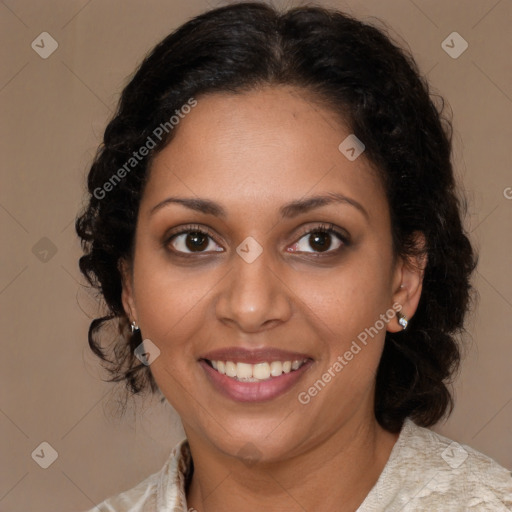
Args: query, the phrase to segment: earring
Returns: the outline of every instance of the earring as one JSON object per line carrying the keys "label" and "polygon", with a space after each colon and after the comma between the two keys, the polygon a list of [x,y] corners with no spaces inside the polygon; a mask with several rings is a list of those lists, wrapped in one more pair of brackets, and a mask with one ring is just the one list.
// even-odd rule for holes
{"label": "earring", "polygon": [[408,324],[408,320],[406,316],[402,313],[399,310],[396,314],[397,318],[398,318],[398,322],[402,327],[403,331],[404,330],[406,329]]}
{"label": "earring", "polygon": [[131,324],[131,331],[132,333],[136,331],[136,330],[140,330],[139,326],[137,325],[135,321],[134,320]]}

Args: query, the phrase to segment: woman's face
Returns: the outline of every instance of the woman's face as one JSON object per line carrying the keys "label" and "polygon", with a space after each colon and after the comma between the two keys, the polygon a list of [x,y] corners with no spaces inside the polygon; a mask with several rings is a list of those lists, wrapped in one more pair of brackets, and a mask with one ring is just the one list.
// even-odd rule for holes
{"label": "woman's face", "polygon": [[[282,86],[237,95],[213,94],[197,97],[197,105],[179,123],[174,140],[156,156],[140,206],[132,271],[124,281],[123,298],[126,310],[139,325],[144,339],[149,339],[161,351],[150,367],[158,386],[181,417],[188,437],[196,436],[227,454],[241,457],[250,445],[260,459],[277,460],[305,451],[340,430],[347,422],[372,421],[374,384],[386,330],[398,330],[392,304],[407,301],[407,291],[399,287],[403,281],[403,264],[393,258],[389,210],[383,187],[362,155],[351,162],[337,147],[350,134],[329,111],[312,102],[303,91]],[[241,382],[212,368],[204,359],[226,362],[225,371],[254,372],[257,382]],[[308,361],[302,368],[284,373],[292,360]],[[309,201],[315,196],[331,196],[331,201]],[[317,232],[331,226],[334,233]],[[269,369],[280,376],[267,378]],[[223,349],[227,354],[212,354]]]}

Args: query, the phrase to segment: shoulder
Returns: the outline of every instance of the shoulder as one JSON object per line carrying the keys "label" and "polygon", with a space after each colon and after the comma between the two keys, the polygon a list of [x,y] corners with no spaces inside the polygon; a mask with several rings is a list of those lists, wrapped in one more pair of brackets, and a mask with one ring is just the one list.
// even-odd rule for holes
{"label": "shoulder", "polygon": [[168,459],[160,470],[150,475],[134,487],[119,494],[111,496],[86,512],[170,512],[174,512],[174,507],[180,500],[180,484],[183,478],[181,472],[187,469],[183,464],[188,460],[183,457],[188,455],[188,442],[185,438],[173,448]]}
{"label": "shoulder", "polygon": [[[359,510],[363,512],[374,510],[390,510],[415,511],[448,510],[459,511],[507,511],[512,510],[512,475],[509,470],[499,465],[496,461],[465,444],[460,444],[430,430],[419,426],[408,419],[404,424],[398,440],[378,481]],[[380,508],[372,508],[376,503],[380,503]]]}
{"label": "shoulder", "polygon": [[156,495],[157,483],[159,479],[161,470],[149,476],[134,487],[114,496],[111,496],[86,512],[152,512],[157,510],[156,505]]}

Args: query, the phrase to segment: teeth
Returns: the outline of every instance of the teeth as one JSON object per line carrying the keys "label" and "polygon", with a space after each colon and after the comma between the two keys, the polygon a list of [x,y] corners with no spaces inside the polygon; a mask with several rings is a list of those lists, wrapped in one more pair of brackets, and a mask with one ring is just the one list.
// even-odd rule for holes
{"label": "teeth", "polygon": [[238,362],[236,365],[236,376],[241,379],[251,378],[253,375],[252,365],[244,363]]}
{"label": "teeth", "polygon": [[275,361],[270,364],[269,370],[270,374],[274,377],[282,375],[283,365],[280,361]]}
{"label": "teeth", "polygon": [[237,375],[237,368],[236,364],[230,361],[227,361],[225,364],[225,374],[229,377],[236,377]]}
{"label": "teeth", "polygon": [[[264,380],[269,378],[270,376],[270,367],[269,363],[265,362],[263,363],[259,363],[254,365],[250,365],[248,366],[252,366],[252,373],[253,373],[252,377],[253,377],[260,380]],[[241,376],[236,375],[239,377]]]}
{"label": "teeth", "polygon": [[235,363],[231,361],[210,361],[212,366],[220,373],[237,380],[248,382],[254,382],[280,376],[283,373],[289,373],[298,369],[308,360],[283,361],[263,362],[255,364],[241,363],[242,362]]}
{"label": "teeth", "polygon": [[301,362],[297,361],[293,361],[291,367],[292,370],[296,370],[301,366]]}

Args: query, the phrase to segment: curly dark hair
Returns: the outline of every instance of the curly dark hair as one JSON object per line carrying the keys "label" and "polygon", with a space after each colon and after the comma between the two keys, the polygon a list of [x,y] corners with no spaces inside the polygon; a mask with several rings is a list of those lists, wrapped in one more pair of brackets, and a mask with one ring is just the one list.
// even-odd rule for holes
{"label": "curly dark hair", "polygon": [[[317,6],[297,7],[281,12],[263,3],[237,3],[214,9],[193,18],[166,37],[146,57],[122,92],[117,111],[108,125],[88,176],[88,204],[76,220],[76,230],[81,239],[84,253],[78,265],[90,284],[100,291],[108,308],[108,314],[91,322],[88,337],[90,347],[107,365],[112,381],[124,381],[130,393],[159,389],[149,369],[134,356],[134,349],[141,341],[139,333],[130,334],[128,319],[122,305],[120,261],[131,258],[139,204],[152,158],[171,141],[176,130],[169,129],[131,172],[118,173],[114,183],[112,177],[153,134],[156,127],[168,121],[190,98],[213,92],[239,93],[268,85],[290,85],[306,92],[339,116],[366,147],[364,155],[381,177],[389,204],[395,254],[404,257],[427,255],[422,294],[418,308],[406,331],[387,334],[376,377],[375,415],[382,428],[397,433],[408,416],[421,426],[431,426],[453,410],[453,399],[448,387],[460,363],[461,353],[458,337],[464,330],[464,319],[471,306],[473,290],[469,280],[478,260],[462,225],[466,204],[455,183],[451,160],[452,122],[444,116],[445,100],[432,92],[410,53],[394,42],[385,28],[377,28],[338,11]],[[100,334],[111,320],[120,330],[111,357],[101,345]],[[418,247],[414,237],[419,231],[425,235],[425,247]],[[439,108],[433,101],[440,98]]]}

